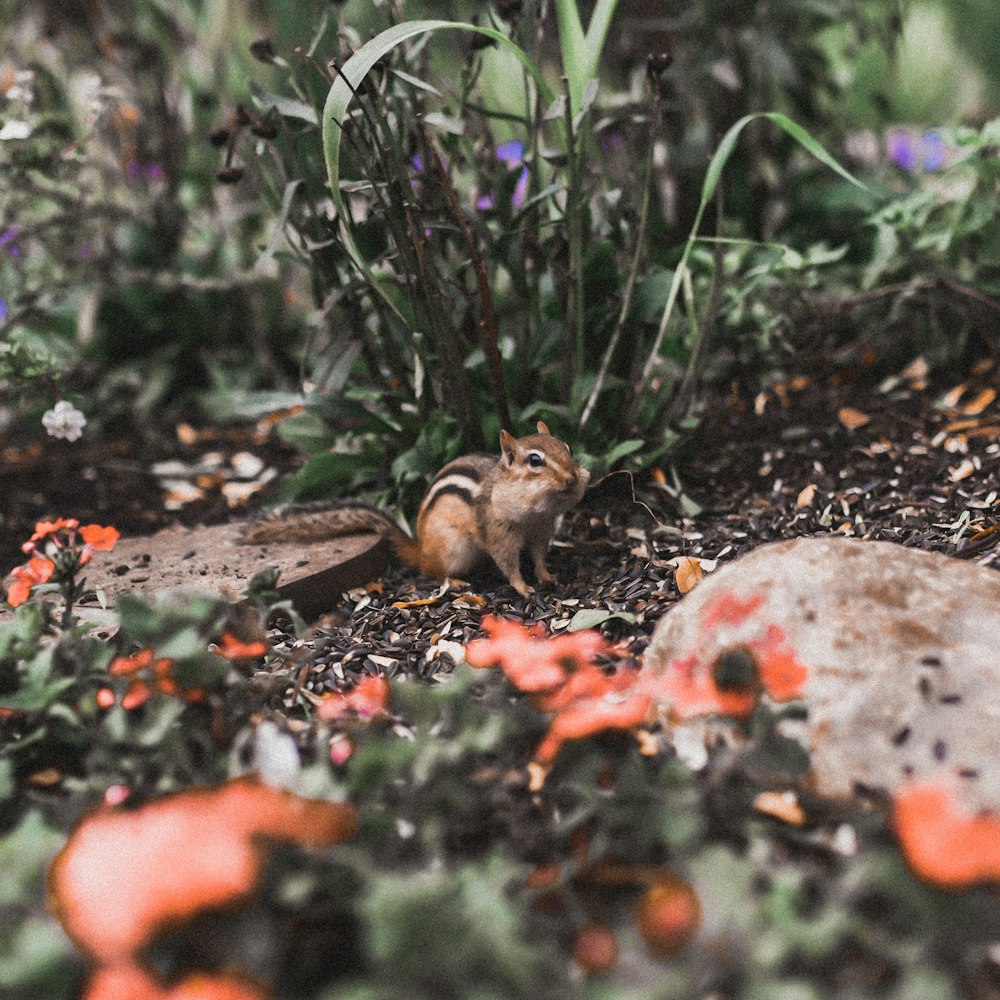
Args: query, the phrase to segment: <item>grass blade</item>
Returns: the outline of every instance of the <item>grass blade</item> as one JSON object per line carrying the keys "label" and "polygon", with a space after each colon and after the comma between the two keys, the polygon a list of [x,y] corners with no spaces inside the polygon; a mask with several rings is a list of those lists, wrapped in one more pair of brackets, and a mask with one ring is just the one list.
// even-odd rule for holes
{"label": "grass blade", "polygon": [[372,68],[398,45],[425,33],[446,30],[472,31],[488,36],[514,55],[527,70],[535,81],[543,102],[552,102],[552,93],[541,72],[526,53],[505,35],[493,28],[445,20],[418,20],[391,26],[363,45],[340,68],[327,96],[322,115],[322,140],[331,194],[336,210],[344,249],[393,312],[399,315],[398,307],[382,292],[379,281],[361,254],[350,231],[341,192],[340,161],[343,123],[356,91]]}

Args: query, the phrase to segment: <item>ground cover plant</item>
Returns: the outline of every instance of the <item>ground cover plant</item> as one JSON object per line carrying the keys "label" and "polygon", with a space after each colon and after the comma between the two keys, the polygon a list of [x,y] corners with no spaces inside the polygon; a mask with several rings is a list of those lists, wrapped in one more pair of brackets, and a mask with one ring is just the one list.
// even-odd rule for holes
{"label": "ground cover plant", "polygon": [[[800,782],[810,763],[790,735],[804,712],[802,665],[783,652],[754,673],[739,656],[706,675],[651,678],[641,668],[652,625],[715,567],[766,541],[804,534],[855,534],[992,562],[996,495],[997,124],[888,130],[874,155],[842,111],[846,61],[888,59],[894,27],[884,2],[795,3],[778,19],[751,5],[666,6],[672,31],[631,61],[604,59],[627,12],[613,2],[457,4],[446,12],[403,3],[282,5],[269,25],[257,4],[230,21],[225,3],[86,5],[80,18],[59,25],[48,3],[11,19],[12,54],[0,80],[0,158],[16,181],[0,195],[3,607],[0,617],[0,986],[9,997],[765,997],[997,995],[996,815],[964,813],[945,787],[918,785],[835,804],[812,799]],[[258,448],[290,475],[285,494],[303,498],[361,492],[408,507],[443,461],[542,417],[596,473],[626,466],[656,521],[611,479],[570,522],[554,554],[560,587],[523,600],[499,586],[443,593],[403,570],[339,600],[335,618],[305,624],[259,575],[245,596],[124,597],[115,607],[80,608],[89,565],[114,553],[120,529],[169,520],[148,457],[177,457],[193,482],[186,518],[227,515],[224,469]],[[677,720],[691,716],[740,739],[686,739]],[[174,426],[264,416],[254,427]]]}

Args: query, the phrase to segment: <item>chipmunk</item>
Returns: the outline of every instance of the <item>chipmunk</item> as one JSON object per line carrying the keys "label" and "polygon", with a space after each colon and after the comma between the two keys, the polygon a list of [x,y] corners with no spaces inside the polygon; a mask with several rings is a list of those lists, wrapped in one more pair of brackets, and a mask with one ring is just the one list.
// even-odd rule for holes
{"label": "chipmunk", "polygon": [[527,550],[533,561],[535,577],[540,584],[554,580],[544,562],[557,518],[580,501],[591,475],[574,460],[567,444],[552,436],[544,422],[538,422],[536,433],[518,439],[503,429],[500,435],[500,457],[478,454],[462,456],[445,465],[433,479],[419,508],[416,538],[412,538],[383,510],[357,501],[280,510],[248,527],[242,541],[249,543],[317,541],[362,531],[375,532],[387,540],[401,560],[431,577],[456,579],[490,557],[522,597],[533,592],[520,573],[520,552]]}

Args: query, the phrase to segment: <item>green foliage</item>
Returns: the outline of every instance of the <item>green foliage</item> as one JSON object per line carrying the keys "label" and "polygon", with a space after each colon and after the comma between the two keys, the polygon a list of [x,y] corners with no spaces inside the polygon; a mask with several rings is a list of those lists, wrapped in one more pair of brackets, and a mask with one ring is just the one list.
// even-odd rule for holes
{"label": "green foliage", "polygon": [[[675,67],[655,63],[643,88],[633,86],[623,112],[609,111],[611,94],[594,79],[616,4],[599,2],[585,31],[575,2],[556,4],[561,67],[538,42],[548,28],[534,4],[508,5],[490,24],[394,19],[366,41],[352,29],[353,8],[338,16],[339,44],[329,14],[322,19],[302,60],[276,52],[266,59],[288,79],[278,92],[256,88],[254,119],[282,123],[277,136],[256,145],[271,156],[248,161],[260,171],[278,219],[262,259],[292,258],[307,267],[316,311],[306,364],[320,402],[311,406],[337,440],[333,453],[310,462],[292,489],[300,497],[390,486],[393,499],[411,500],[420,487],[408,455],[427,450],[415,437],[443,408],[453,426],[425,467],[432,472],[459,450],[493,448],[500,425],[520,429],[541,417],[601,467],[650,463],[672,445],[699,401],[702,379],[714,359],[706,336],[729,315],[712,304],[725,279],[718,258],[694,252],[702,217],[722,192],[723,166],[732,158],[725,202],[736,207],[736,231],[757,232],[759,204],[750,209],[729,193],[746,187],[736,175],[746,165],[735,139],[755,116],[770,118],[791,141],[768,149],[777,174],[792,168],[796,144],[844,174],[810,128],[826,119],[829,105],[809,102],[808,85],[833,99],[834,45],[818,36],[836,23],[851,37],[876,38],[874,4],[798,5],[777,24],[740,10],[721,19],[738,22],[743,56],[767,54],[769,76],[746,72],[742,102],[712,103],[718,83],[705,72],[724,30],[700,9]],[[662,242],[669,220],[655,192],[661,172],[653,157],[663,129],[687,121],[674,170],[682,169],[686,140],[704,113],[726,134],[700,187],[696,218],[684,211],[690,237],[671,252]],[[368,459],[365,472],[342,456],[366,454],[371,435],[394,459],[379,468]],[[566,93],[554,95],[548,82],[554,68],[567,74]],[[501,100],[492,90],[496,75],[516,83]],[[314,66],[332,53],[336,68],[327,79]],[[436,35],[471,39],[446,49]],[[761,109],[767,94],[782,112]],[[639,443],[615,452],[620,440]]]}

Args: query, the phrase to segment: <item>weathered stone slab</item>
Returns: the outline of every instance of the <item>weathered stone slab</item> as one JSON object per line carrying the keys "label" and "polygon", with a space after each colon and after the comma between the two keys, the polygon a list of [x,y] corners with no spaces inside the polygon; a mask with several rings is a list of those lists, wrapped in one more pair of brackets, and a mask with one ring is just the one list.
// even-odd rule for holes
{"label": "weathered stone slab", "polygon": [[376,578],[387,564],[389,549],[382,539],[372,534],[355,535],[307,545],[297,544],[241,545],[243,524],[194,528],[172,527],[147,537],[121,539],[112,551],[96,553],[86,571],[87,589],[101,589],[110,605],[125,591],[153,594],[174,590],[198,590],[239,600],[251,578],[262,569],[277,567],[280,571],[278,590],[308,619],[334,607],[341,593]]}
{"label": "weathered stone slab", "polygon": [[810,784],[820,795],[846,797],[858,786],[892,791],[907,779],[943,779],[956,785],[967,807],[1000,810],[1000,574],[992,569],[890,543],[823,537],[768,544],[711,574],[659,622],[645,657],[645,670],[660,673],[681,670],[710,671],[724,654],[773,648],[804,666],[809,673],[801,691],[808,710],[805,740],[811,756]]}

